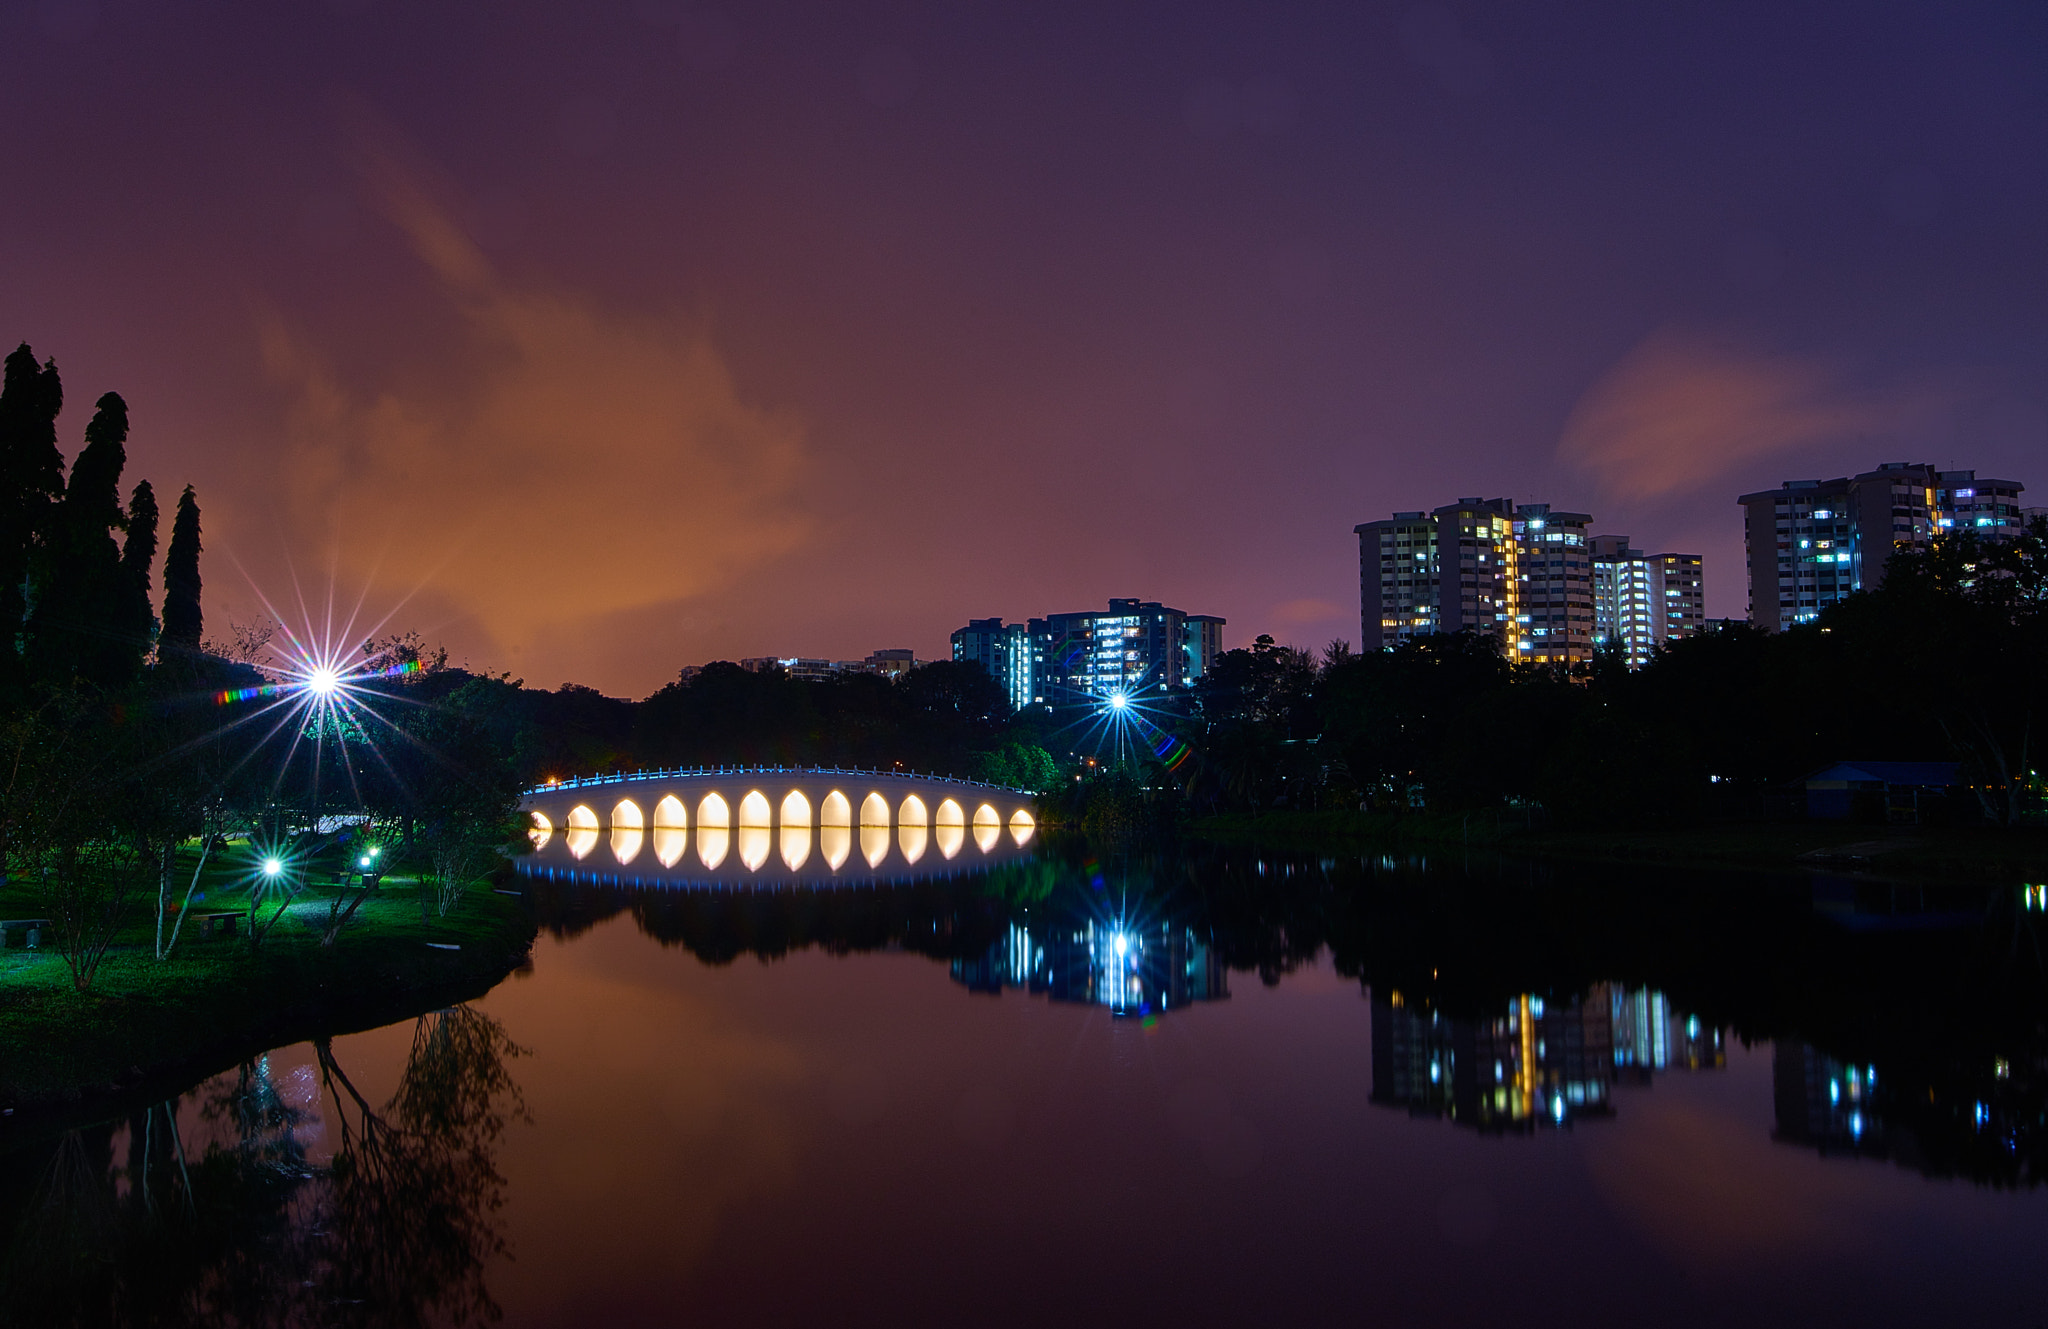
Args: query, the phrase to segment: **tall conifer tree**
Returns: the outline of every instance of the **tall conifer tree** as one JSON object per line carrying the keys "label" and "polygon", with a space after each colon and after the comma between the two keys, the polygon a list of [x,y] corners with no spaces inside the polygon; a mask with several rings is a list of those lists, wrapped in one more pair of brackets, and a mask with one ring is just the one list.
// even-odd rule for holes
{"label": "tall conifer tree", "polygon": [[36,552],[45,537],[52,505],[63,489],[63,458],[57,447],[55,422],[62,405],[62,384],[53,361],[40,366],[26,342],[6,358],[0,396],[0,709],[18,694],[25,675],[20,657],[25,642],[24,627],[29,608],[26,593]]}
{"label": "tall conifer tree", "polygon": [[152,567],[156,553],[159,513],[152,486],[144,479],[136,485],[131,495],[127,516],[127,531],[121,554],[125,632],[129,638],[147,644],[153,642],[158,627],[152,605]]}
{"label": "tall conifer tree", "polygon": [[166,645],[197,651],[203,630],[199,560],[201,549],[200,512],[193,488],[187,485],[179,500],[164,563],[164,593],[161,641]]}
{"label": "tall conifer tree", "polygon": [[126,524],[118,493],[129,423],[124,400],[112,392],[102,395],[50,525],[43,559],[48,579],[39,587],[29,622],[31,672],[54,681],[76,674],[104,686],[117,686],[135,675],[148,642],[132,638],[122,554],[113,533]]}

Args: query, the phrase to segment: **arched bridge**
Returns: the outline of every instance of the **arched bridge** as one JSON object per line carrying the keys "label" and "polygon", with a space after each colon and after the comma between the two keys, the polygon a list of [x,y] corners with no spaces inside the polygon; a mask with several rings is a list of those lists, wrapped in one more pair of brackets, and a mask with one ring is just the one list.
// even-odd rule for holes
{"label": "arched bridge", "polygon": [[963,869],[1022,850],[1037,833],[1028,792],[940,776],[841,769],[724,767],[592,776],[558,781],[530,790],[523,799],[537,851],[528,869],[636,880],[750,880],[764,873],[777,877],[871,879]]}

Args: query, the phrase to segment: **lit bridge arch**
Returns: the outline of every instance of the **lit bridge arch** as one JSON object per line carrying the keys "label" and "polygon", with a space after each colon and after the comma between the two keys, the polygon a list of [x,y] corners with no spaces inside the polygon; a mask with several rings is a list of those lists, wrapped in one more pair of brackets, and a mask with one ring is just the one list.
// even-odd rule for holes
{"label": "lit bridge arch", "polygon": [[748,885],[775,882],[873,881],[955,873],[1019,854],[1038,833],[1030,793],[1000,786],[937,776],[843,769],[722,767],[648,771],[567,779],[529,790],[523,799],[537,853],[518,861],[523,872],[620,882]]}

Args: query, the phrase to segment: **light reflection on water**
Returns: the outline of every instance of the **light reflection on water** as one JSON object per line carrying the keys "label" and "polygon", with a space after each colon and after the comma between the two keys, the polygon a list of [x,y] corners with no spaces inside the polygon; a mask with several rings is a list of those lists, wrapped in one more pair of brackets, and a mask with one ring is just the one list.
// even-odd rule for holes
{"label": "light reflection on water", "polygon": [[[1987,1322],[2048,1292],[2030,1245],[2048,1211],[2038,1180],[2041,1047],[2010,1034],[2031,988],[1963,989],[1972,939],[1933,934],[1869,946],[1783,902],[1783,883],[1719,889],[1746,921],[1627,890],[1529,913],[1530,883],[1500,891],[1407,866],[1249,855],[1180,871],[1057,847],[983,878],[840,890],[733,893],[529,882],[544,930],[532,974],[501,985],[472,1008],[503,1031],[503,1046],[450,1078],[428,1033],[389,1030],[334,1040],[330,1064],[395,1121],[403,1085],[435,1086],[436,1120],[481,1121],[475,1103],[499,1101],[497,1134],[464,1137],[407,1157],[430,1170],[468,1159],[503,1177],[502,1210],[479,1209],[482,1282],[510,1323],[809,1322],[867,1303],[910,1323],[956,1316],[986,1290],[1059,1273],[1063,1304],[1142,1319],[1333,1320],[1373,1303],[1399,1323],[1552,1318],[1526,1294],[1562,1269],[1598,1268],[1602,1295],[1664,1323]],[[206,1177],[253,1165],[296,1185],[298,1232],[333,1231],[326,1170],[362,1108],[324,1061],[303,1046],[213,1082],[175,1107],[182,1140]],[[86,1173],[162,1202],[180,1195],[162,1114],[78,1138]],[[46,1163],[0,1171],[0,1215],[39,1214]],[[337,1264],[297,1237],[282,1247],[332,1297]],[[1847,1016],[1834,1051],[1776,1033]],[[532,1114],[506,1113],[492,1060]],[[1160,875],[1196,880],[1198,892],[1154,888]],[[1853,974],[1858,1002],[1830,998]]]}

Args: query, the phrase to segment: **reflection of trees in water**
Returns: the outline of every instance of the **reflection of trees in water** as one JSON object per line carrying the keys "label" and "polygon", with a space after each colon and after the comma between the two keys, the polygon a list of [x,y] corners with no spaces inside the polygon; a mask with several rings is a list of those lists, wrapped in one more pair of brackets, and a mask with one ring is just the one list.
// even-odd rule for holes
{"label": "reflection of trees in water", "polygon": [[65,1133],[44,1147],[0,1159],[0,1325],[175,1325],[462,1324],[498,1318],[484,1279],[486,1263],[505,1249],[496,1223],[505,1185],[494,1163],[499,1136],[525,1109],[507,1063],[519,1053],[496,1022],[464,1006],[420,1017],[403,1079],[388,1105],[376,1110],[356,1091],[325,1040],[316,1046],[335,1152],[325,1166],[313,1163],[300,1136],[314,1119],[281,1096],[263,1058],[213,1082],[200,1114],[218,1133],[202,1154],[188,1157],[173,1103],[157,1105],[129,1121],[127,1160],[115,1165],[113,1123]]}
{"label": "reflection of trees in water", "polygon": [[2045,915],[2019,909],[2016,891],[1967,888],[1921,902],[1934,912],[1980,911],[1983,927],[1857,931],[1817,915],[1808,877],[1586,865],[1328,856],[1202,845],[1112,853],[1056,838],[1017,874],[912,886],[752,893],[613,890],[534,883],[543,925],[566,937],[624,911],[649,935],[717,964],[747,953],[770,959],[810,945],[833,953],[899,948],[953,961],[985,955],[1014,924],[1035,929],[1134,910],[1187,927],[1232,970],[1255,972],[1268,985],[1327,951],[1336,971],[1450,1019],[1485,1020],[1525,993],[1567,1006],[1605,984],[1660,991],[1677,1007],[1745,1040],[1808,1043],[1839,1062],[1878,1067],[1891,1156],[1924,1171],[1998,1185],[2038,1185],[2048,1162],[2048,980],[2039,933]]}
{"label": "reflection of trees in water", "polygon": [[496,1144],[509,1120],[525,1112],[505,1060],[519,1053],[496,1022],[463,1006],[420,1019],[406,1072],[390,1104],[381,1112],[372,1109],[337,1064],[328,1041],[317,1045],[323,1080],[329,1090],[339,1135],[326,1193],[308,1242],[315,1254],[316,1279],[355,1320],[382,1324],[467,1323],[499,1316],[484,1281],[485,1263],[505,1249],[494,1218],[503,1201],[504,1180],[495,1167]]}

